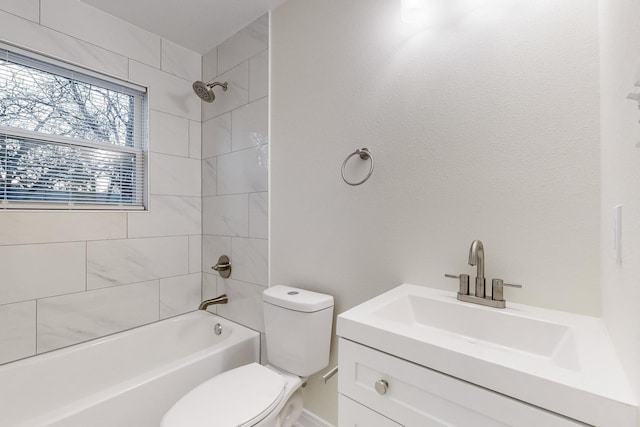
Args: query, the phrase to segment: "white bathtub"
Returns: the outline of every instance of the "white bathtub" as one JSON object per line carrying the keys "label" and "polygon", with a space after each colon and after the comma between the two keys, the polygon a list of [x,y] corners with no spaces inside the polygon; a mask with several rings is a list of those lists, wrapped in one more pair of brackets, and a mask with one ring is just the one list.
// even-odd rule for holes
{"label": "white bathtub", "polygon": [[[239,325],[204,311],[197,311],[92,341],[0,366],[0,427],[158,427],[163,415],[176,400],[199,383],[223,371],[259,360],[259,334]],[[223,326],[221,335],[215,335],[213,326],[217,323]]]}

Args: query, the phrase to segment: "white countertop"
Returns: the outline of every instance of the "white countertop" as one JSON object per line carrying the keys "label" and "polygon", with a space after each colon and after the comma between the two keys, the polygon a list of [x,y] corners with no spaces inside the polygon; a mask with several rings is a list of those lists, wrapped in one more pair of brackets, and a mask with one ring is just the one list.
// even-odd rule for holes
{"label": "white countertop", "polygon": [[619,362],[607,330],[602,319],[508,302],[506,309],[499,309],[457,301],[456,293],[414,285],[404,284],[338,315],[337,334],[345,338],[562,415],[596,426],[638,427],[637,401]]}

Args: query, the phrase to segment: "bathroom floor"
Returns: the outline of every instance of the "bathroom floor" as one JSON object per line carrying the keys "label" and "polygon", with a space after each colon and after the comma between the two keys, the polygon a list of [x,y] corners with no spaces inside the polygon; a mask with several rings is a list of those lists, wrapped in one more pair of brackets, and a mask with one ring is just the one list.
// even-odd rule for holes
{"label": "bathroom floor", "polygon": [[304,410],[299,419],[294,423],[292,427],[334,427],[325,421],[317,419]]}

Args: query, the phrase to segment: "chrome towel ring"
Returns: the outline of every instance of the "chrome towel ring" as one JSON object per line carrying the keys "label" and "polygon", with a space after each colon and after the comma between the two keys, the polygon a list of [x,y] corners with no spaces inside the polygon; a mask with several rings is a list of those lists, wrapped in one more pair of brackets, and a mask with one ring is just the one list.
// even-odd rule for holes
{"label": "chrome towel ring", "polygon": [[[372,153],[370,152],[368,148],[361,148],[363,149],[358,149],[349,155],[344,161],[342,165],[341,171],[342,177],[345,183],[352,186],[357,186],[362,184],[368,180],[371,176],[373,172],[374,168],[374,161]],[[360,181],[356,182],[349,182],[345,176],[345,169],[348,162],[354,155],[358,155],[362,160],[370,160],[370,168],[365,178]]]}

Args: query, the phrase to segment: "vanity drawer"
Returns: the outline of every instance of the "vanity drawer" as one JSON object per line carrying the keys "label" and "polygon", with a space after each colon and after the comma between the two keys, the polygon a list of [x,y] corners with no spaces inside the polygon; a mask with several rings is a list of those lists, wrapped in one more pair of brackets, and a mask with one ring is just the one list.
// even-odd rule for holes
{"label": "vanity drawer", "polygon": [[511,426],[522,427],[551,427],[586,426],[578,422],[435,371],[342,338],[339,344],[339,392],[344,395],[407,427],[454,426],[466,427],[470,426],[479,427]]}
{"label": "vanity drawer", "polygon": [[339,427],[402,427],[401,425],[352,400],[344,395],[339,394]]}

